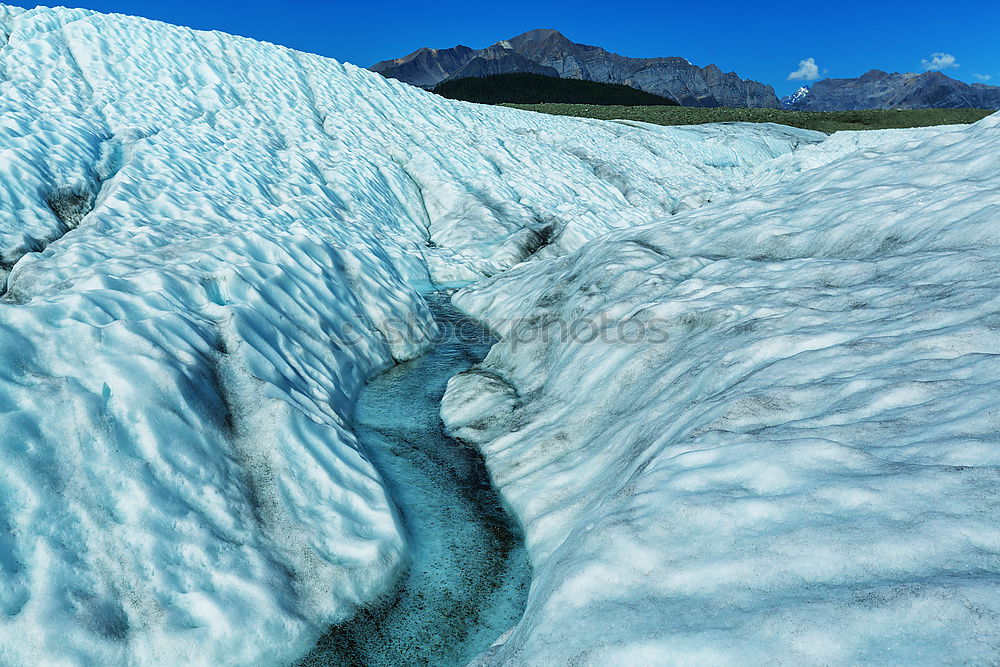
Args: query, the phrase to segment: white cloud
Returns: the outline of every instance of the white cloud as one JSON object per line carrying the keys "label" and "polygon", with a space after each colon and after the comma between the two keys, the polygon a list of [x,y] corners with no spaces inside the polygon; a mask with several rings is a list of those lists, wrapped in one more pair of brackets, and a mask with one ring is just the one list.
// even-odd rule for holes
{"label": "white cloud", "polygon": [[982,82],[990,81],[992,77],[990,74],[983,74],[973,73],[973,77]]}
{"label": "white cloud", "polygon": [[791,80],[814,81],[820,78],[819,69],[814,59],[810,57],[799,62],[799,68],[788,75],[787,80]]}
{"label": "white cloud", "polygon": [[960,67],[956,61],[956,57],[948,53],[937,52],[932,54],[930,59],[922,59],[921,64],[924,70],[930,71],[935,70],[941,70]]}

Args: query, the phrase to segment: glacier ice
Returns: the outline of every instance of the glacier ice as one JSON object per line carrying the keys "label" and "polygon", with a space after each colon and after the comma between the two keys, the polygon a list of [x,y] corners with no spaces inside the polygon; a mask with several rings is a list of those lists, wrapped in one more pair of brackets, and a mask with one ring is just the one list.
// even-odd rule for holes
{"label": "glacier ice", "polygon": [[0,475],[0,663],[232,664],[287,662],[304,653],[324,629],[389,590],[407,555],[391,499],[349,427],[353,404],[364,381],[393,364],[422,354],[436,328],[420,292],[499,273],[531,256],[534,264],[577,249],[603,233],[727,198],[776,176],[766,163],[821,142],[819,134],[771,126],[656,127],[559,118],[448,101],[345,64],[242,38],[74,9],[0,7]]}
{"label": "glacier ice", "polygon": [[519,625],[483,658],[483,664],[904,664],[991,664],[1000,652],[1000,415],[995,404],[1000,382],[1000,124],[1000,113],[967,127],[841,134],[759,166],[746,177],[755,186],[713,205],[593,240],[568,256],[527,263],[463,289],[454,303],[502,334],[481,369],[452,378],[441,411],[450,432],[482,449],[493,480],[523,526],[534,573],[527,609]]}

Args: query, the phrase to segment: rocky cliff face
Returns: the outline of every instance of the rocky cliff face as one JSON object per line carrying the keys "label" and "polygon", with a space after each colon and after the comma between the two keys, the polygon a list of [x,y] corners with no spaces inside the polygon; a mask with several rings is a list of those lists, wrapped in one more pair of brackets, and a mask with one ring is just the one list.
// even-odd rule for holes
{"label": "rocky cliff face", "polygon": [[404,57],[380,62],[374,65],[369,69],[417,86],[430,87],[443,80],[476,57],[477,52],[466,46],[460,45],[449,49],[438,49],[422,48]]}
{"label": "rocky cliff face", "polygon": [[686,106],[775,107],[780,105],[772,87],[755,81],[743,80],[734,73],[723,73],[717,66],[698,67],[679,57],[647,58],[631,58],[608,52],[603,48],[575,43],[555,30],[542,29],[530,31],[478,51],[463,46],[441,50],[421,49],[403,58],[376,63],[371,69],[387,76],[425,87],[431,87],[444,80],[511,72],[531,72],[569,78],[628,85],[644,91],[671,98]]}
{"label": "rocky cliff face", "polygon": [[495,45],[475,53],[474,57],[446,78],[451,80],[474,77],[484,77],[498,74],[525,73],[539,74],[547,76],[558,77],[560,73],[553,68],[535,62],[512,50]]}
{"label": "rocky cliff face", "polygon": [[827,79],[816,82],[810,89],[802,89],[781,101],[785,108],[812,111],[862,110],[868,109],[968,108],[1000,109],[1000,87],[981,84],[967,84],[935,71],[921,74],[907,73],[889,73],[878,70],[872,70],[860,77],[849,79]]}

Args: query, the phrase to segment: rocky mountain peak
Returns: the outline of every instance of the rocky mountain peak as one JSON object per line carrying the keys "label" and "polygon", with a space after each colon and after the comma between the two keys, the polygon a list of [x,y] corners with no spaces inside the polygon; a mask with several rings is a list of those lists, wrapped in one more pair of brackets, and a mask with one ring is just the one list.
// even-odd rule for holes
{"label": "rocky mountain peak", "polygon": [[610,52],[600,47],[576,43],[555,29],[544,28],[529,31],[479,50],[446,49],[425,51],[421,57],[381,62],[370,68],[387,76],[429,88],[445,80],[514,72],[529,72],[559,77],[626,85],[675,100],[687,106],[778,107],[778,101],[771,87],[755,81],[743,80],[734,73],[724,73],[715,64],[701,68],[680,57],[632,58]]}
{"label": "rocky mountain peak", "polygon": [[571,42],[561,33],[554,29],[548,29],[544,28],[531,30],[521,34],[509,40],[512,44],[520,45],[533,42],[552,41],[556,41]]}

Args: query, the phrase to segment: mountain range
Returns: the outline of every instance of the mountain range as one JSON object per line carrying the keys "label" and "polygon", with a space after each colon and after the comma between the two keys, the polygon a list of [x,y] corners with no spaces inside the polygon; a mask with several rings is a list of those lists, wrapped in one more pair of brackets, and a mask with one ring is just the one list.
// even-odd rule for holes
{"label": "mountain range", "polygon": [[782,100],[782,106],[789,109],[811,111],[829,111],[879,109],[959,108],[1000,109],[1000,87],[981,84],[967,84],[937,71],[921,73],[889,73],[878,70],[872,70],[857,78],[825,79],[817,82],[810,87],[804,87]]}
{"label": "mountain range", "polygon": [[613,53],[599,47],[575,43],[555,30],[539,28],[479,50],[462,45],[446,49],[422,48],[404,57],[380,62],[369,68],[386,76],[430,89],[443,81],[510,73],[532,73],[556,77],[626,85],[674,100],[685,106],[712,107],[749,107],[778,108],[779,102],[772,86],[755,81],[742,79],[735,73],[725,73],[715,65],[699,67],[680,57],[632,58]]}
{"label": "mountain range", "polygon": [[1000,109],[1000,87],[980,83],[968,84],[936,71],[920,73],[892,73],[874,69],[857,78],[825,79],[797,91],[779,101],[771,86],[724,72],[715,65],[699,67],[680,57],[632,58],[610,52],[600,47],[576,43],[553,29],[536,29],[478,50],[461,45],[445,49],[422,48],[406,56],[377,63],[369,69],[429,90],[443,82],[478,77],[522,73],[624,85],[671,99],[684,106],[782,108],[809,111],[833,111],[877,109],[962,108]]}

